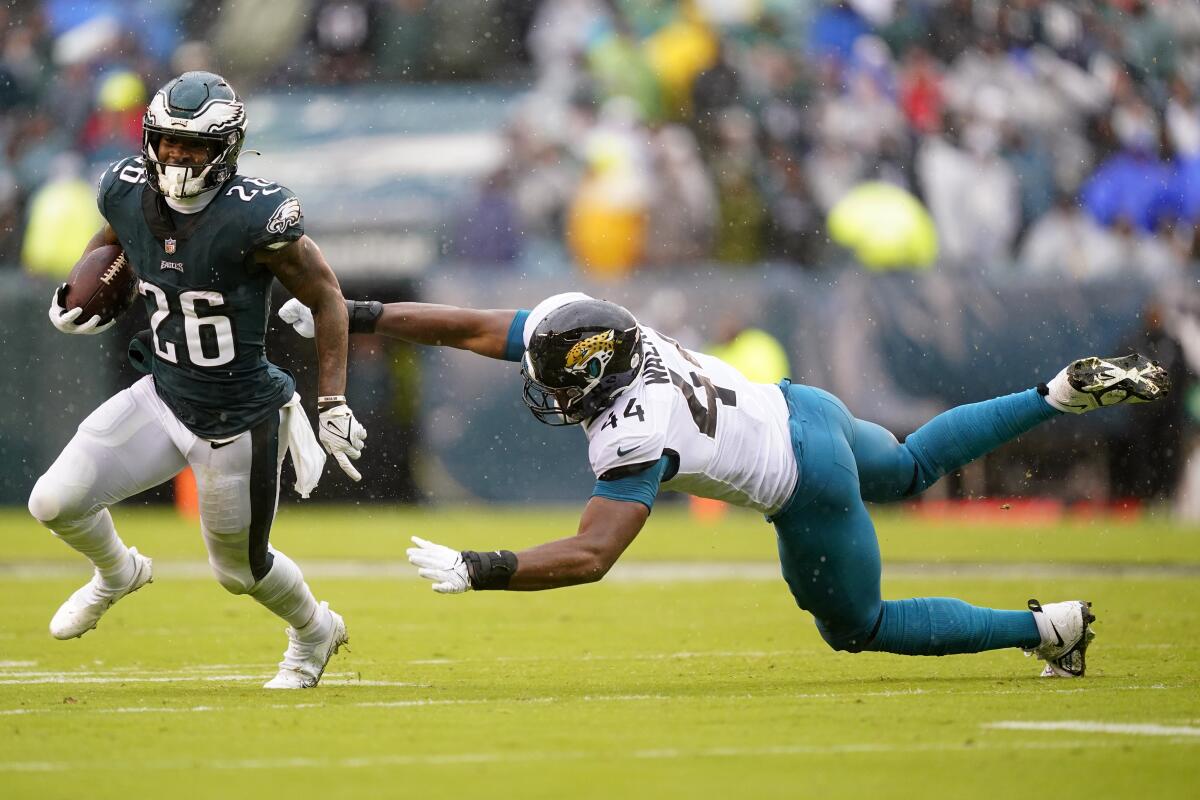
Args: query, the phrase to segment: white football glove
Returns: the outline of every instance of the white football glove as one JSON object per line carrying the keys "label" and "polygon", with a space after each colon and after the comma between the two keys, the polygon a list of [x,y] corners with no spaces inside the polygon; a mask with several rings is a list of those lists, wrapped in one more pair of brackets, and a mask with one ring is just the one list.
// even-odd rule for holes
{"label": "white football glove", "polygon": [[333,456],[342,470],[355,482],[360,481],[362,476],[349,461],[359,459],[367,434],[365,430],[358,422],[349,407],[343,403],[319,413],[319,440],[326,451]]}
{"label": "white football glove", "polygon": [[101,333],[116,324],[116,318],[102,324],[100,316],[96,315],[86,322],[76,325],[76,321],[83,312],[83,308],[76,308],[68,311],[62,304],[60,297],[67,290],[64,282],[53,294],[48,314],[51,324],[61,332],[68,334],[83,334],[88,335]]}
{"label": "white football glove", "polygon": [[417,568],[420,577],[433,581],[432,589],[436,592],[446,594],[454,594],[466,592],[472,588],[466,564],[460,551],[412,536],[411,541],[418,546],[407,549],[408,560]]}
{"label": "white football glove", "polygon": [[298,299],[293,298],[285,303],[278,312],[279,317],[286,323],[290,324],[298,334],[305,338],[315,338],[315,326],[311,310]]}

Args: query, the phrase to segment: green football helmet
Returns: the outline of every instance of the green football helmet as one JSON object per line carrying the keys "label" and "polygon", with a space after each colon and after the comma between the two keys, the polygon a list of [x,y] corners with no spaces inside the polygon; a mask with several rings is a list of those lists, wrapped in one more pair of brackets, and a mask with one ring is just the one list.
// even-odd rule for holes
{"label": "green football helmet", "polygon": [[[154,95],[143,117],[143,154],[152,179],[147,182],[152,188],[171,198],[193,197],[220,185],[236,173],[237,159],[245,139],[246,118],[244,106],[225,78],[210,72],[195,71],[184,73],[170,81]],[[159,143],[164,135],[196,141],[204,145],[207,155],[204,164],[188,165],[165,163],[159,159]]]}

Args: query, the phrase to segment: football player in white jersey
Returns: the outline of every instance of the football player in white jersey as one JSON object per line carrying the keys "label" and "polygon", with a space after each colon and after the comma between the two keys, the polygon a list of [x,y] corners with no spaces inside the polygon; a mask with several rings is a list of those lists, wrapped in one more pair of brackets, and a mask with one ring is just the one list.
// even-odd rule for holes
{"label": "football player in white jersey", "polygon": [[[428,304],[350,301],[351,332],[371,332],[417,343],[445,345],[522,363],[525,402],[538,420],[553,425],[579,425],[587,437],[590,462],[597,480],[576,535],[515,553],[460,551],[414,537],[408,557],[437,592],[451,594],[473,590],[542,590],[600,580],[642,529],[660,488],[680,491],[756,509],[775,525],[783,575],[798,605],[813,614],[822,637],[835,649],[938,656],[1019,646],[1046,662],[1043,676],[1082,677],[1094,619],[1088,602],[1074,600],[1042,605],[1031,599],[1025,611],[979,608],[953,598],[881,599],[879,544],[865,504],[911,498],[943,476],[1055,416],[1119,404],[1156,400],[1169,390],[1165,370],[1141,356],[1082,359],[1071,364],[1046,385],[980,403],[957,407],[936,417],[901,442],[881,426],[854,418],[839,399],[824,391],[785,380],[779,385],[753,383],[719,359],[692,351],[637,321],[625,308],[575,292],[550,297],[530,311],[475,310]],[[296,300],[279,313],[302,334],[311,334],[311,318]]]}

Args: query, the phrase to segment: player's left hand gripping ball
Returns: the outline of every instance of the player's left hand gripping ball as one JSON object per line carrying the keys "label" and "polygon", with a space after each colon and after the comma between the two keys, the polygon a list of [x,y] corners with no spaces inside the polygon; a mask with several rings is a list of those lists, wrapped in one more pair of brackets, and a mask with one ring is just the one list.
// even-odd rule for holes
{"label": "player's left hand gripping ball", "polygon": [[341,403],[319,412],[319,440],[327,452],[334,457],[341,469],[354,481],[361,481],[361,475],[350,462],[359,458],[367,435],[366,431],[357,421],[348,405]]}
{"label": "player's left hand gripping ball", "polygon": [[472,589],[467,566],[460,551],[413,536],[410,540],[418,546],[406,549],[410,563],[417,567],[419,576],[433,582],[432,589],[438,593],[449,594],[462,593]]}
{"label": "player's left hand gripping ball", "polygon": [[48,314],[50,321],[55,328],[64,333],[91,335],[101,333],[116,324],[115,318],[103,323],[99,315],[93,315],[86,321],[78,322],[84,310],[82,306],[67,310],[64,304],[63,297],[68,284],[63,284],[54,292]]}

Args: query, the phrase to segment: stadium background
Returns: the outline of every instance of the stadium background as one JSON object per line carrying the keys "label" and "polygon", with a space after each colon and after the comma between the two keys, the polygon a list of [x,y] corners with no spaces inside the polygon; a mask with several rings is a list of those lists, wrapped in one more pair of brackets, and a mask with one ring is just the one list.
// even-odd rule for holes
{"label": "stadium background", "polygon": [[[125,341],[146,323],[140,307],[99,340],[69,341],[43,322],[46,297],[98,225],[91,186],[104,165],[140,146],[140,114],[149,92],[181,69],[212,68],[226,75],[247,101],[251,126],[241,170],[288,184],[303,200],[307,229],[333,263],[347,295],[526,308],[550,292],[578,287],[628,304],[640,318],[697,348],[723,346],[744,329],[763,330],[784,347],[792,377],[833,390],[857,413],[904,435],[941,408],[1046,380],[1071,356],[1138,347],[1167,361],[1180,387],[1165,407],[1050,426],[937,489],[944,497],[1046,495],[1069,501],[1172,500],[1185,515],[1194,502],[1184,472],[1193,433],[1191,375],[1200,361],[1195,270],[1200,231],[1200,8],[1186,1],[960,0],[759,2],[755,0],[492,0],[488,2],[375,1],[202,2],[10,2],[0,13],[0,326],[0,502],[18,504],[88,410],[134,377],[122,358]],[[532,424],[520,404],[514,367],[360,338],[354,342],[348,395],[371,432],[361,487],[328,473],[320,498],[415,502],[571,500],[585,498],[590,482],[575,440]],[[312,400],[311,347],[277,326],[268,345],[273,359],[298,373],[306,400]],[[170,486],[142,499],[169,500]]]}
{"label": "stadium background", "polygon": [[[1061,798],[1191,797],[1200,778],[1200,646],[1191,634],[1200,623],[1200,492],[1189,489],[1193,376],[1200,367],[1196,261],[1200,212],[1200,7],[1194,1],[804,0],[224,0],[17,0],[0,6],[0,728],[0,795],[6,797],[410,797],[476,789],[523,797],[1012,797],[1040,790]],[[939,659],[831,652],[781,584],[772,532],[759,515],[659,499],[650,525],[601,584],[554,592],[435,595],[403,559],[410,534],[469,549],[522,548],[571,532],[591,482],[578,437],[529,420],[513,365],[360,338],[353,343],[349,396],[371,434],[359,486],[331,467],[312,502],[286,492],[271,537],[301,564],[312,589],[346,616],[352,639],[313,692],[263,693],[282,644],[279,620],[214,583],[192,518],[174,512],[170,486],[114,510],[123,538],[155,558],[155,584],[108,612],[97,632],[67,643],[47,638],[48,615],[87,575],[87,564],[28,517],[27,492],[91,408],[135,378],[124,362],[125,341],[146,323],[140,308],[102,337],[62,337],[45,320],[48,296],[96,227],[92,179],[108,161],[135,149],[146,94],[183,68],[222,71],[247,99],[250,125],[243,170],[289,184],[348,294],[526,308],[547,293],[575,287],[627,303],[639,317],[695,347],[718,347],[747,370],[781,371],[837,392],[858,413],[903,434],[940,409],[1046,379],[1072,356],[1136,346],[1168,362],[1179,386],[1170,403],[1054,422],[937,486],[916,508],[875,508],[887,597],[950,595],[981,605],[1019,609],[1027,597],[1091,599],[1100,621],[1084,682],[1043,681],[1017,650]],[[296,371],[312,412],[312,346],[276,325],[267,344],[274,361]]]}

